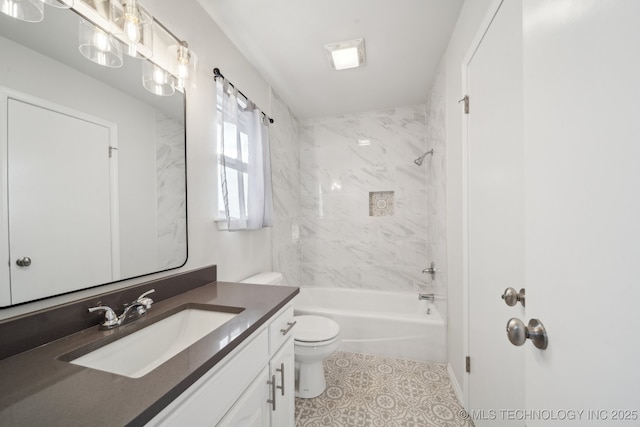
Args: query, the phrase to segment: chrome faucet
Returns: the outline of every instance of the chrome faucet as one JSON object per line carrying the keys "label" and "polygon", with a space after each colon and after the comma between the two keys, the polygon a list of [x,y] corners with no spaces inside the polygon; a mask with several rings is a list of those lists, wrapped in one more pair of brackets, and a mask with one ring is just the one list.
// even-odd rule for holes
{"label": "chrome faucet", "polygon": [[[151,289],[141,295],[134,301],[131,304],[125,305],[125,308],[120,316],[117,316],[112,308],[105,306],[100,306],[92,307],[87,310],[90,312],[101,311],[105,311],[104,319],[100,326],[101,329],[111,329],[122,325],[129,322],[126,320],[132,310],[135,309],[137,314],[136,318],[145,314],[147,310],[151,308],[153,300],[147,296],[155,291],[155,289]],[[134,318],[130,317],[129,321]]]}
{"label": "chrome faucet", "polygon": [[427,300],[433,302],[435,301],[435,297],[433,293],[428,293],[430,294],[424,293],[419,293],[418,298],[420,300]]}

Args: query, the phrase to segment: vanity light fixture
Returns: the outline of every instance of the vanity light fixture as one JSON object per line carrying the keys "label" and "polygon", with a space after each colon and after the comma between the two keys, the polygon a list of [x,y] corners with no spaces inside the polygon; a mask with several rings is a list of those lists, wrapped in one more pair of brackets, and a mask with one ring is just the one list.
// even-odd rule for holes
{"label": "vanity light fixture", "polygon": [[175,59],[173,73],[176,77],[175,82],[175,88],[183,92],[187,81],[189,81],[192,88],[195,88],[195,82],[197,63],[197,55],[191,50],[190,50],[186,41],[178,41],[177,44],[172,45],[168,48],[169,52],[169,58]]}
{"label": "vanity light fixture", "polygon": [[328,44],[325,45],[327,56],[332,67],[337,70],[340,70],[359,67],[365,63],[365,54],[364,39],[362,38],[352,40]]}
{"label": "vanity light fixture", "polygon": [[148,60],[144,60],[142,67],[142,79],[144,88],[155,95],[164,96],[172,96],[175,92],[176,84],[175,77],[167,71],[161,67]]}
{"label": "vanity light fixture", "polygon": [[153,18],[150,13],[135,0],[110,0],[110,19],[115,27],[113,34],[121,40],[126,47],[123,52],[130,56],[150,58],[153,53]]}
{"label": "vanity light fixture", "polygon": [[67,9],[73,7],[75,1],[71,0],[39,0],[43,3],[49,6],[50,6],[63,9]]}
{"label": "vanity light fixture", "polygon": [[13,18],[27,22],[33,22],[31,23],[41,22],[44,18],[44,3],[39,0],[0,0],[0,12],[1,12]]}
{"label": "vanity light fixture", "polygon": [[[142,81],[145,89],[157,95],[164,96],[174,95],[176,89],[184,91],[188,80],[194,88],[197,66],[197,55],[191,50],[186,42],[179,39],[152,17],[150,13],[135,0],[84,0],[77,3],[76,12],[82,17],[79,21],[79,49],[82,55],[97,64],[113,68],[121,67],[123,63],[123,53],[133,57],[150,58],[153,53],[154,28],[157,23],[157,29],[164,38],[159,45],[168,46],[169,52],[157,61],[151,62],[147,59],[142,63]],[[13,18],[28,22],[41,22],[44,18],[44,5],[60,8],[72,8],[75,4],[75,0],[0,0],[0,12]]]}
{"label": "vanity light fixture", "polygon": [[92,23],[84,19],[80,19],[79,24],[79,49],[83,56],[92,61],[100,65],[113,68],[117,68],[123,66],[123,60],[122,51],[120,47],[120,43],[111,35],[102,29],[97,27]]}

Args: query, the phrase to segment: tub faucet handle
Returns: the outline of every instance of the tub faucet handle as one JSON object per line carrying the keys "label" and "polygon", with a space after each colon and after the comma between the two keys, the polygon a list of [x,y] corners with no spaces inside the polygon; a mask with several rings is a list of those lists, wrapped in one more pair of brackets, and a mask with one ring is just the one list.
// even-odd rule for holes
{"label": "tub faucet handle", "polygon": [[435,267],[435,263],[433,262],[431,262],[429,267],[426,268],[422,270],[422,273],[426,273],[431,275],[433,280],[434,278],[435,280],[435,275],[438,270]]}

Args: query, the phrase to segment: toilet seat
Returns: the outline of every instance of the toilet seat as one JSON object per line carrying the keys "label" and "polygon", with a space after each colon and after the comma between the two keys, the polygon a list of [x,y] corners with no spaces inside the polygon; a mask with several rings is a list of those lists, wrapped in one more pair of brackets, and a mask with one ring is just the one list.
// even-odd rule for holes
{"label": "toilet seat", "polygon": [[302,315],[293,317],[297,323],[294,332],[294,339],[298,345],[308,345],[329,344],[337,339],[340,331],[339,325],[331,319],[325,317],[313,315]]}

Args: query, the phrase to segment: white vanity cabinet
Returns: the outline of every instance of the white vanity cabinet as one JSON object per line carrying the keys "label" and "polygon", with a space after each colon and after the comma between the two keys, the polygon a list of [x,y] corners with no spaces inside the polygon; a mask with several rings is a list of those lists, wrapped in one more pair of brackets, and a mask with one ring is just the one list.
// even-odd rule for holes
{"label": "white vanity cabinet", "polygon": [[270,355],[269,370],[270,378],[269,382],[271,399],[270,400],[271,427],[279,427],[294,426],[295,397],[295,390],[294,342],[292,330],[295,324],[292,305],[276,316],[269,326],[270,344]]}
{"label": "white vanity cabinet", "polygon": [[294,427],[294,346],[292,330],[293,320],[293,309],[291,303],[282,309],[221,361],[150,421],[147,426],[205,426]]}

